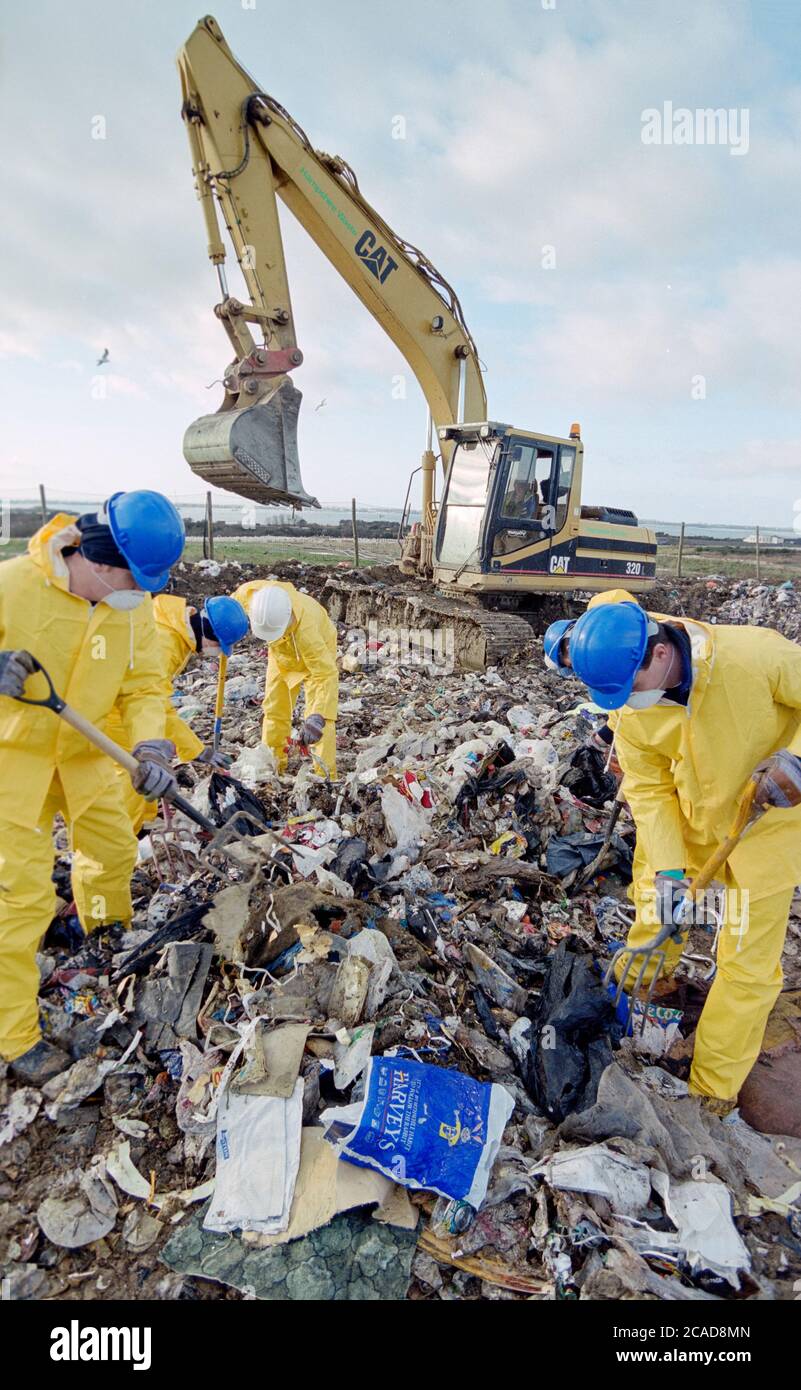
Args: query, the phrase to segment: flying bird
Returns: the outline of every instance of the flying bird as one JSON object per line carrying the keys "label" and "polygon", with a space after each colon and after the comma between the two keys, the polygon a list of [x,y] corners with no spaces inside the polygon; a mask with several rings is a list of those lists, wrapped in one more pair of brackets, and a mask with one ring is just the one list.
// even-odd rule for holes
{"label": "flying bird", "polygon": [[327,398],[323,398],[323,399],[315,408],[315,412],[325,406],[327,402]]}
{"label": "flying bird", "polygon": [[97,366],[104,365],[109,359],[109,351],[107,347],[103,352],[102,356],[97,361]]}

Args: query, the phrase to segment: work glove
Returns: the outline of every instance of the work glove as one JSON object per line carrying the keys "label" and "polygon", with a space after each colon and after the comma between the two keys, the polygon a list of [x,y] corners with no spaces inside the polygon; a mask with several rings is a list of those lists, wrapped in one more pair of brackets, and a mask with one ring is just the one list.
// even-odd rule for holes
{"label": "work glove", "polygon": [[27,650],[8,650],[0,652],[0,695],[17,698],[23,695],[26,680],[29,675],[33,674],[36,668],[33,656]]}
{"label": "work glove", "polygon": [[[654,885],[656,896],[656,909],[658,921],[663,925],[675,924],[675,911],[687,896],[690,883],[688,877],[676,878],[669,874],[660,872],[654,877]],[[687,915],[681,923],[681,927],[691,925],[695,916],[692,909],[688,904]]]}
{"label": "work glove", "polygon": [[155,800],[175,793],[178,788],[177,781],[169,765],[176,752],[174,743],[167,739],[142,740],[133,748],[133,755],[141,766],[130,776],[135,790],[147,800]]}
{"label": "work glove", "polygon": [[786,749],[781,749],[758,765],[753,776],[758,777],[754,800],[756,805],[762,807],[771,806],[785,809],[796,806],[801,802],[801,760]]}
{"label": "work glove", "polygon": [[194,760],[195,763],[210,767],[216,770],[227,771],[231,767],[232,758],[220,751],[207,746],[200,752]]}
{"label": "work glove", "polygon": [[299,734],[299,740],[304,746],[309,746],[319,742],[322,737],[326,722],[324,717],[318,714],[312,714],[303,721]]}

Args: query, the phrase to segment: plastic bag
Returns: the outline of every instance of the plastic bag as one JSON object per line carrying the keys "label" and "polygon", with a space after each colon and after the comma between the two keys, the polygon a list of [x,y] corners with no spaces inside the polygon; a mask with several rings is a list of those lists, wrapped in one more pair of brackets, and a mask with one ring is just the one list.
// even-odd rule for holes
{"label": "plastic bag", "polygon": [[616,778],[605,770],[605,756],[600,750],[592,746],[584,745],[576,750],[571,759],[570,767],[561,779],[561,784],[569,789],[575,797],[599,809],[615,797],[617,786]]}
{"label": "plastic bag", "polygon": [[523,1078],[533,1101],[553,1120],[560,1123],[567,1115],[585,1110],[595,1103],[601,1074],[613,1059],[610,1034],[620,1035],[621,1030],[615,1021],[613,1004],[596,969],[592,955],[579,950],[574,940],[566,939],[553,953],[531,1029],[529,1058]]}
{"label": "plastic bag", "polygon": [[366,1079],[364,1100],[351,1106],[324,1111],[321,1118],[328,1139],[337,1147],[341,1156],[358,1165],[374,1167],[404,1187],[434,1191],[442,1196],[461,1199],[478,1209],[485,1196],[491,1170],[501,1142],[504,1129],[514,1107],[514,1099],[502,1085],[481,1083],[462,1073],[397,1057],[371,1057]]}
{"label": "plastic bag", "polygon": [[[552,836],[548,843],[546,851],[546,866],[548,873],[564,879],[571,873],[587,866],[596,858],[604,843],[605,834],[590,834],[583,831],[561,836]],[[614,833],[610,843],[610,860],[603,869],[606,874],[611,867],[620,874],[624,882],[630,881],[632,868],[632,852],[625,840]]]}
{"label": "plastic bag", "polygon": [[[238,816],[234,822],[236,833],[246,835],[259,835],[272,824],[266,808],[256,795],[246,786],[230,775],[212,772],[208,785],[210,816],[220,828],[232,821],[236,812],[244,812],[248,816]],[[258,821],[255,826],[251,817]]]}

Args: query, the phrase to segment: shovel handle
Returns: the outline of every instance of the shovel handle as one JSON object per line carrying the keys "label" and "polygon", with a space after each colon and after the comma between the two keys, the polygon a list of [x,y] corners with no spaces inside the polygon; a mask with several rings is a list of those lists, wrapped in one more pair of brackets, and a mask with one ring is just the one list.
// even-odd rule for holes
{"label": "shovel handle", "polygon": [[[691,897],[697,892],[703,890],[714,877],[719,868],[723,865],[735,848],[752,817],[754,800],[756,789],[756,781],[751,779],[742,797],[734,823],[727,837],[705,862],[691,883],[686,896]],[[762,813],[761,808],[753,818],[757,819]]]}
{"label": "shovel handle", "polygon": [[[27,697],[15,697],[22,703],[50,709],[57,714],[77,732],[131,775],[135,774],[141,765],[130,752],[119,745],[72,707],[57,693],[47,670],[34,658],[37,672],[42,674],[49,686],[49,696],[38,701]],[[216,833],[218,829],[215,823],[201,813],[180,793],[176,792],[165,798],[190,819],[205,830]]]}
{"label": "shovel handle", "polygon": [[227,670],[227,656],[222,652],[219,659],[217,687],[215,706],[215,718],[213,736],[213,752],[218,751],[221,738],[221,722],[225,696],[225,686]]}
{"label": "shovel handle", "polygon": [[691,881],[685,895],[675,908],[674,915],[674,922],[677,927],[682,927],[697,894],[705,889],[734,850],[749,823],[754,822],[763,814],[763,807],[754,811],[754,801],[757,783],[752,777],[742,796],[734,823],[728,836],[707,859],[697,874]]}

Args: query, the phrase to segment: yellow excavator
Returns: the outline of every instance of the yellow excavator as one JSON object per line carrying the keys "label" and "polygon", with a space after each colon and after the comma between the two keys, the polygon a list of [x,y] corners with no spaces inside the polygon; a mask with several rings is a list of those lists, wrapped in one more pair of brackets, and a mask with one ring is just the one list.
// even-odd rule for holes
{"label": "yellow excavator", "polygon": [[[341,158],[316,151],[301,127],[275,99],[260,89],[233,56],[214,17],[205,17],[177,56],[183,96],[182,114],[189,138],[195,183],[222,298],[214,310],[229,338],[234,357],[224,372],[224,398],[219,410],[190,424],[184,439],[184,458],[205,482],[259,502],[313,507],[320,504],[302,488],[296,428],[301,395],[290,375],[303,361],[296,334],[277,206],[279,197],[402,353],[419,383],[429,410],[428,438],[418,469],[422,479],[421,521],[402,528],[398,583],[377,585],[365,578],[329,577],[323,597],[333,617],[358,625],[377,615],[384,623],[453,627],[458,664],[481,669],[520,647],[555,606],[543,598],[620,587],[645,593],[655,581],[656,537],[629,511],[581,505],[583,449],[578,423],[563,437],[525,430],[487,419],[487,403],[477,350],[455,291],[423,253],[399,237],[362,195],[354,170]],[[235,251],[250,301],[246,304],[229,294],[218,208]],[[445,480],[440,499],[435,501],[435,432]],[[403,515],[408,517],[411,477]]]}

